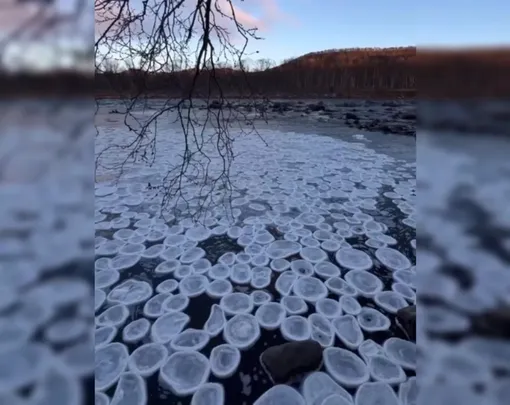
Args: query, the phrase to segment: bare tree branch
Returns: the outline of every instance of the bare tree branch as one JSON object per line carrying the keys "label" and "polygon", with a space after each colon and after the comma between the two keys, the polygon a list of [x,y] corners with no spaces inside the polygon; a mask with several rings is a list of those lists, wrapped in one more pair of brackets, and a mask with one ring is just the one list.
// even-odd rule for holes
{"label": "bare tree branch", "polygon": [[[132,164],[141,163],[151,166],[156,162],[159,135],[157,130],[163,125],[178,124],[183,140],[178,161],[168,165],[160,183],[155,185],[162,205],[162,213],[183,211],[200,221],[211,206],[229,200],[234,187],[230,179],[230,170],[235,157],[233,146],[235,137],[250,133],[258,134],[253,120],[245,110],[228,101],[217,75],[217,70],[229,66],[239,66],[244,73],[243,59],[248,55],[246,50],[249,41],[259,39],[256,28],[248,28],[239,23],[232,0],[144,0],[138,8],[126,0],[97,0],[96,5],[96,23],[104,29],[97,40],[95,49],[96,71],[103,72],[107,66],[111,69],[113,60],[123,61],[130,69],[135,87],[129,96],[122,99],[124,106],[124,124],[129,134],[125,141],[112,141],[97,154],[96,171],[103,169],[115,171],[117,183]],[[187,70],[191,80],[180,85],[182,96],[179,100],[166,99],[161,103],[148,103],[147,76],[176,70]],[[113,153],[123,156],[119,163],[107,167],[104,156]],[[260,107],[248,84],[249,94],[245,95],[255,108]],[[205,93],[199,91],[197,84],[205,80],[208,85]],[[261,118],[265,119],[265,108],[259,108]]]}

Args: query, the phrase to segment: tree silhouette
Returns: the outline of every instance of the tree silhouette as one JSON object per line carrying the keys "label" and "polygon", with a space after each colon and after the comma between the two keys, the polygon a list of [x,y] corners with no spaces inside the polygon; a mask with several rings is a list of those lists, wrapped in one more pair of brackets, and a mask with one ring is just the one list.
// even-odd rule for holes
{"label": "tree silhouette", "polygon": [[[227,66],[237,66],[245,80],[243,97],[253,101],[253,105],[258,107],[245,72],[243,61],[247,55],[246,48],[249,41],[259,39],[256,28],[247,28],[238,21],[232,0],[145,0],[137,7],[125,0],[96,0],[96,25],[99,31],[95,46],[96,73],[106,79],[111,90],[122,94],[124,89],[115,82],[116,75],[105,74],[105,60],[121,60],[133,64],[124,75],[128,77],[128,96],[122,98],[124,106],[124,125],[130,135],[111,142],[96,155],[96,172],[107,164],[103,156],[113,153],[124,156],[119,163],[108,168],[117,172],[117,181],[131,163],[142,162],[151,166],[155,164],[161,123],[170,121],[179,124],[183,138],[179,159],[167,166],[161,184],[155,185],[162,202],[161,214],[170,212],[179,214],[184,211],[197,221],[203,219],[203,215],[212,204],[229,202],[233,188],[230,178],[230,170],[234,157],[232,127],[238,133],[257,132],[253,120],[249,118],[246,111],[227,101],[217,72]],[[177,90],[172,95],[178,99],[169,98],[146,114],[136,113],[148,104],[146,96],[152,77],[159,77],[157,85],[162,89],[171,85]],[[189,80],[176,80],[171,74],[184,68]],[[213,156],[222,163],[212,165]],[[205,105],[205,110],[198,110],[199,105]],[[207,84],[198,88],[198,82]],[[96,106],[101,112],[101,102]],[[214,145],[213,150],[204,145]]]}

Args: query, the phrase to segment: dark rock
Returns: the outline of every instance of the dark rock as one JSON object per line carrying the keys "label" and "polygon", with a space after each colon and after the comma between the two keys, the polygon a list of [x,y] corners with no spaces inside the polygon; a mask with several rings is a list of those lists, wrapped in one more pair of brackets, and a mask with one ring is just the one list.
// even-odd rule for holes
{"label": "dark rock", "polygon": [[323,102],[321,101],[315,104],[309,104],[306,108],[312,112],[324,111],[326,108]]}
{"label": "dark rock", "polygon": [[395,107],[399,106],[399,103],[398,103],[394,101],[390,101],[382,103],[382,106],[387,107]]}
{"label": "dark rock", "polygon": [[412,306],[404,307],[397,311],[396,316],[396,321],[397,325],[401,328],[409,340],[416,341],[416,305]]}
{"label": "dark rock", "polygon": [[211,109],[218,109],[222,108],[222,104],[221,102],[217,100],[213,100],[209,105],[208,107]]}
{"label": "dark rock", "polygon": [[262,113],[266,112],[268,108],[268,104],[263,102],[259,103],[256,103],[255,106],[256,111]]}
{"label": "dark rock", "polygon": [[352,112],[348,112],[345,114],[345,118],[348,120],[359,120],[358,116],[354,113]]}
{"label": "dark rock", "polygon": [[477,315],[472,318],[472,329],[475,334],[491,338],[495,338],[510,339],[510,306],[503,306]]}
{"label": "dark rock", "polygon": [[322,366],[322,348],[318,342],[310,340],[299,342],[291,342],[268,348],[260,355],[260,363],[267,374],[274,384],[283,384],[291,381],[301,374],[317,370]]}
{"label": "dark rock", "polygon": [[274,102],[272,106],[272,108],[274,112],[278,112],[282,114],[291,110],[292,108],[291,104],[286,102]]}
{"label": "dark rock", "polygon": [[408,112],[409,113],[405,113],[401,114],[401,118],[404,120],[416,120],[417,118],[416,113]]}

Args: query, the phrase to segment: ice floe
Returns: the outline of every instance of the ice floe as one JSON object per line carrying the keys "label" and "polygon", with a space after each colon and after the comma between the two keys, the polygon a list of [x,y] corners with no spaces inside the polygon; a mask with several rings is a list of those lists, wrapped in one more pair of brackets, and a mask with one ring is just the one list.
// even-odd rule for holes
{"label": "ice floe", "polygon": [[328,347],[323,351],[324,365],[326,370],[336,382],[347,388],[354,388],[368,381],[370,376],[368,368],[361,358],[348,350],[332,347]]}
{"label": "ice floe", "polygon": [[148,400],[147,388],[145,380],[139,374],[131,372],[125,372],[121,374],[111,401],[110,405],[146,405]]}
{"label": "ice floe", "polygon": [[358,295],[357,290],[351,285],[344,280],[339,277],[331,277],[326,280],[324,284],[331,293],[341,296],[354,296]]}
{"label": "ice floe", "polygon": [[166,346],[160,343],[147,343],[140,346],[133,351],[129,357],[128,364],[128,368],[132,371],[144,377],[148,377],[156,373],[165,361],[169,354]]}
{"label": "ice floe", "polygon": [[252,275],[251,273],[251,269],[249,265],[245,263],[237,263],[232,266],[230,276],[231,281],[236,284],[249,284],[251,280]]}
{"label": "ice floe", "polygon": [[392,291],[396,292],[397,293],[401,296],[408,301],[413,303],[416,302],[416,294],[412,289],[411,287],[403,283],[398,282],[392,284]]}
{"label": "ice floe", "polygon": [[205,383],[195,392],[191,400],[191,405],[224,405],[225,398],[225,394],[223,385],[216,383]]}
{"label": "ice floe", "polygon": [[141,258],[141,254],[119,254],[111,259],[110,266],[112,270],[122,271],[133,267],[139,262]]}
{"label": "ice floe", "polygon": [[357,291],[359,295],[370,298],[373,297],[382,290],[384,286],[381,280],[375,275],[364,270],[352,270],[345,274],[344,278],[346,282],[350,285]]}
{"label": "ice floe", "polygon": [[221,263],[218,263],[214,265],[208,270],[208,275],[211,279],[216,280],[224,280],[230,277],[230,273],[231,271],[230,267],[225,264]]}
{"label": "ice floe", "polygon": [[173,338],[181,332],[190,321],[190,317],[182,312],[176,312],[174,313],[168,313],[161,316],[152,324],[151,331],[150,335],[153,342],[166,344]]}
{"label": "ice floe", "polygon": [[157,285],[155,291],[158,293],[163,294],[167,294],[172,293],[177,290],[177,289],[179,285],[178,281],[174,279],[168,279],[161,282],[161,283]]}
{"label": "ice floe", "polygon": [[391,386],[383,382],[366,382],[358,388],[355,397],[355,405],[400,405],[398,398],[395,393]]}
{"label": "ice floe", "polygon": [[161,293],[156,295],[151,298],[144,304],[143,311],[144,316],[151,318],[158,318],[165,313],[164,307],[163,309],[163,304],[168,297],[170,297],[171,294]]}
{"label": "ice floe", "polygon": [[390,313],[396,314],[398,310],[409,305],[404,298],[399,294],[393,291],[380,291],[375,294],[374,298],[374,302],[380,307]]}
{"label": "ice floe", "polygon": [[400,338],[395,337],[391,337],[384,342],[383,347],[384,351],[388,358],[405,369],[416,370],[417,362],[417,347],[415,343],[410,341],[404,340]]}
{"label": "ice floe", "polygon": [[295,273],[298,276],[312,276],[314,273],[314,267],[312,262],[306,260],[298,259],[299,260],[295,260],[290,263],[290,267],[291,271]]}
{"label": "ice floe", "polygon": [[122,373],[127,367],[129,357],[129,353],[127,347],[121,343],[113,342],[115,343],[110,343],[96,350],[95,355],[95,389],[101,391],[105,391],[114,385],[119,379]]}
{"label": "ice floe", "polygon": [[337,251],[335,255],[335,259],[339,265],[346,268],[350,270],[366,270],[370,269],[373,265],[373,261],[368,254],[360,250],[356,249],[345,249],[345,248]]}
{"label": "ice floe", "polygon": [[269,302],[272,301],[273,298],[271,294],[265,291],[259,290],[255,290],[257,291],[254,291],[250,294],[254,303],[255,306],[259,306]]}
{"label": "ice floe", "polygon": [[204,330],[190,328],[185,330],[176,336],[171,340],[170,346],[172,350],[177,351],[181,351],[192,350],[199,351],[205,347],[209,341],[209,334]]}
{"label": "ice floe", "polygon": [[333,319],[331,322],[337,336],[342,342],[346,347],[352,350],[356,349],[362,343],[364,338],[363,333],[355,317],[351,315],[343,315]]}
{"label": "ice floe", "polygon": [[184,277],[179,283],[179,289],[180,293],[188,297],[196,297],[204,293],[209,285],[209,281],[207,277],[203,275],[199,274],[194,274]]}
{"label": "ice floe", "polygon": [[227,280],[223,279],[217,279],[209,283],[206,290],[207,295],[212,298],[216,299],[221,298],[233,292],[233,287],[231,283]]}
{"label": "ice floe", "polygon": [[104,326],[95,329],[94,333],[95,339],[95,345],[96,349],[106,345],[113,341],[118,331],[117,327],[111,326]]}
{"label": "ice floe", "polygon": [[[402,405],[416,405],[418,402],[418,398],[419,390],[416,377],[410,377],[404,382],[399,385],[398,397]],[[494,405],[503,405],[503,400],[499,404],[497,403]]]}
{"label": "ice floe", "polygon": [[385,247],[383,247],[376,250],[375,253],[376,258],[387,268],[393,271],[409,269],[412,265],[409,259],[396,249]]}
{"label": "ice floe", "polygon": [[315,308],[317,313],[325,317],[326,318],[330,319],[338,317],[342,315],[342,308],[339,302],[330,298],[320,298],[315,304]]}
{"label": "ice floe", "polygon": [[335,338],[335,333],[330,321],[323,316],[317,313],[311,313],[308,318],[311,328],[311,339],[317,341],[323,348],[333,346]]}
{"label": "ice floe", "polygon": [[145,245],[141,243],[136,244],[134,243],[129,243],[120,247],[119,252],[120,254],[129,255],[136,255],[139,257],[146,249]]}
{"label": "ice floe", "polygon": [[95,271],[95,289],[105,289],[111,286],[116,283],[120,277],[120,273],[116,270],[110,269],[105,270]]}
{"label": "ice floe", "polygon": [[129,310],[126,306],[122,304],[118,304],[110,307],[96,317],[96,326],[110,326],[119,327],[123,325],[126,321],[130,314]]}
{"label": "ice floe", "polygon": [[154,259],[159,257],[165,249],[165,246],[161,244],[156,244],[147,248],[141,255],[142,258],[150,259]]}
{"label": "ice floe", "polygon": [[180,293],[175,295],[171,295],[167,298],[165,300],[162,304],[162,309],[163,313],[183,312],[188,306],[191,299],[186,295]]}
{"label": "ice floe", "polygon": [[252,312],[254,307],[253,299],[250,295],[243,293],[239,293],[235,292],[226,295],[221,298],[220,303],[221,307],[227,315],[247,314]]}
{"label": "ice floe", "polygon": [[269,258],[274,260],[277,259],[284,259],[299,253],[302,247],[299,243],[283,240],[277,240],[268,245],[266,252]]}
{"label": "ice floe", "polygon": [[[95,396],[94,401],[95,401],[95,405],[110,405],[110,399],[105,393],[101,392],[95,392]],[[15,402],[13,403],[12,401],[8,402],[6,400],[5,404],[9,403],[13,405],[22,405],[22,402],[17,403]]]}
{"label": "ice floe", "polygon": [[253,288],[258,289],[265,288],[269,286],[271,282],[271,276],[272,272],[270,268],[262,266],[259,266],[252,268],[252,274],[250,284]]}
{"label": "ice floe", "polygon": [[311,372],[304,380],[302,384],[301,391],[307,405],[322,405],[324,400],[332,395],[336,395],[344,399],[349,404],[353,404],[353,400],[350,394],[327,374],[323,372]]}
{"label": "ice floe", "polygon": [[231,252],[228,252],[219,257],[218,262],[227,266],[231,266],[235,263],[236,257],[235,253]]}
{"label": "ice floe", "polygon": [[130,279],[128,279],[111,290],[106,299],[109,304],[123,304],[127,306],[139,304],[148,300],[152,295],[153,291],[151,286],[148,282]]}
{"label": "ice floe", "polygon": [[347,314],[354,315],[358,315],[361,311],[361,306],[355,297],[346,295],[344,295],[340,297],[339,302],[343,312]]}
{"label": "ice floe", "polygon": [[180,256],[180,262],[183,264],[190,264],[204,257],[206,254],[205,250],[199,247],[193,247],[183,252]]}
{"label": "ice floe", "polygon": [[207,382],[210,374],[210,367],[209,360],[201,353],[194,351],[186,351],[182,352],[177,352],[168,357],[166,361],[160,368],[159,377],[162,382],[166,386],[176,395],[182,397],[194,394],[197,390]]}
{"label": "ice floe", "polygon": [[293,292],[299,297],[310,303],[315,303],[319,300],[326,297],[328,295],[328,291],[326,287],[322,281],[317,278],[313,277],[300,277],[293,283],[292,288]]}
{"label": "ice floe", "polygon": [[264,304],[259,307],[255,313],[255,317],[262,328],[269,330],[273,330],[279,328],[286,316],[286,312],[284,307],[279,303],[274,302],[270,302]]}
{"label": "ice floe", "polygon": [[311,333],[311,328],[310,324],[307,319],[301,316],[297,315],[293,315],[284,319],[280,327],[281,333],[284,338],[290,341],[302,341],[310,339]]}
{"label": "ice floe", "polygon": [[213,348],[210,355],[210,365],[212,374],[218,378],[227,378],[231,376],[236,372],[241,360],[241,354],[238,348],[229,344],[222,344]]}
{"label": "ice floe", "polygon": [[358,347],[358,351],[362,359],[367,363],[371,357],[376,356],[386,356],[383,347],[370,339],[366,339],[368,340],[363,341],[361,345]]}
{"label": "ice floe", "polygon": [[323,250],[317,247],[305,247],[303,248],[302,248],[299,254],[305,260],[312,263],[318,263],[324,261],[328,259],[327,253]]}
{"label": "ice floe", "polygon": [[276,385],[268,390],[260,397],[254,402],[254,405],[271,405],[275,404],[284,405],[306,405],[304,399],[298,391],[291,387],[286,385]]}
{"label": "ice floe", "polygon": [[389,329],[391,325],[391,320],[379,311],[373,308],[367,307],[362,307],[360,312],[356,318],[361,329],[367,332],[385,331]]}
{"label": "ice floe", "polygon": [[386,356],[375,355],[369,357],[368,362],[368,368],[372,379],[379,382],[383,382],[392,385],[396,385],[406,380],[406,375],[403,369],[398,365],[393,362]]}
{"label": "ice floe", "polygon": [[141,340],[146,337],[150,330],[151,324],[147,319],[143,318],[139,318],[131,322],[125,326],[122,332],[122,338],[124,342],[129,343],[135,343]]}
{"label": "ice floe", "polygon": [[193,227],[186,230],[185,235],[189,240],[198,242],[203,241],[209,238],[211,234],[211,231],[206,227],[202,225],[198,225]]}
{"label": "ice floe", "polygon": [[260,327],[254,315],[243,313],[236,315],[226,322],[223,332],[223,336],[225,341],[241,350],[245,350],[253,346],[260,336]]}
{"label": "ice floe", "polygon": [[210,335],[208,336],[214,337],[218,335],[222,332],[225,325],[227,321],[225,314],[222,308],[218,304],[213,304],[211,308],[210,314],[204,325],[204,330]]}
{"label": "ice floe", "polygon": [[194,274],[205,274],[212,267],[211,263],[208,259],[204,258],[202,258],[192,263],[191,265]]}
{"label": "ice floe", "polygon": [[287,314],[292,315],[297,315],[306,313],[308,310],[308,306],[302,298],[294,296],[285,296],[281,298],[281,303]]}
{"label": "ice floe", "polygon": [[170,260],[166,260],[158,264],[154,270],[155,274],[166,274],[174,272],[181,264],[178,260],[172,259]]}

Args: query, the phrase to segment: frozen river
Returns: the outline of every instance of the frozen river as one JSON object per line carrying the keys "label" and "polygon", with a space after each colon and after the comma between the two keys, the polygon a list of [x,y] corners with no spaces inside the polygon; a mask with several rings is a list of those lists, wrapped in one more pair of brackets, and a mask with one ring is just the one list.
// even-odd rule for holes
{"label": "frozen river", "polygon": [[[315,340],[325,349],[322,373],[312,375],[302,390],[299,381],[294,385],[302,394],[279,387],[265,395],[277,395],[281,404],[317,404],[336,392],[351,404],[357,392],[368,405],[374,398],[367,381],[374,372],[388,388],[387,403],[397,398],[400,383],[403,398],[414,383],[414,366],[398,364],[417,360],[411,350],[410,358],[390,361],[382,347],[390,337],[396,349],[410,345],[395,325],[395,311],[415,302],[414,268],[415,254],[415,146],[405,138],[382,139],[375,134],[363,135],[327,127],[297,129],[293,123],[279,123],[277,130],[264,126],[257,135],[238,135],[232,130],[233,146],[223,148],[208,131],[197,142],[188,140],[191,159],[183,159],[186,141],[178,127],[158,123],[158,135],[148,153],[155,153],[152,165],[125,160],[120,147],[102,153],[96,188],[96,287],[100,289],[96,325],[102,338],[96,356],[96,386],[111,397],[127,377],[119,376],[128,355],[141,360],[133,369],[153,367],[134,387],[138,390],[147,389],[149,404],[190,403],[192,394],[215,405],[224,396],[225,404],[252,404],[272,386],[258,359],[265,348],[288,341]],[[100,126],[96,146],[96,154],[109,145],[133,142],[109,115],[110,125]],[[134,322],[143,329],[135,339],[126,336],[126,325]],[[119,362],[114,371],[101,361],[102,357]],[[343,363],[354,361],[355,374],[346,373]],[[378,353],[385,356],[381,364],[370,356]],[[322,379],[330,379],[330,388],[320,388]],[[114,185],[112,174],[123,175]],[[233,161],[223,157],[232,152]],[[225,163],[230,165],[227,177]]]}

